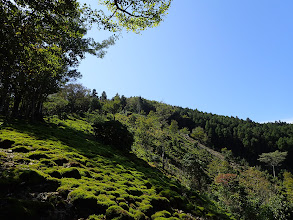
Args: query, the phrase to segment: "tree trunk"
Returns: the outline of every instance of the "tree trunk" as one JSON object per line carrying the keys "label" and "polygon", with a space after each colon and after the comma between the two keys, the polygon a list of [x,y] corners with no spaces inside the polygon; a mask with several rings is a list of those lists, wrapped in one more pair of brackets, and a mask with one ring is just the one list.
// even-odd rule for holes
{"label": "tree trunk", "polygon": [[12,112],[12,117],[18,117],[19,115],[19,107],[21,100],[21,96],[19,95],[15,95],[13,107]]}

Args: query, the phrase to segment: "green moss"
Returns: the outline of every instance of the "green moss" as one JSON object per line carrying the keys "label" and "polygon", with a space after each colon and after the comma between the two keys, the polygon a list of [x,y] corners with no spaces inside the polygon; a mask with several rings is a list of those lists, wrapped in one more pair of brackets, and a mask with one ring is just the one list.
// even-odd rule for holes
{"label": "green moss", "polygon": [[81,179],[81,175],[79,171],[77,170],[79,169],[73,168],[64,168],[66,169],[62,169],[61,172],[61,176],[64,178],[70,178]]}
{"label": "green moss", "polygon": [[57,165],[54,161],[53,161],[50,159],[42,159],[41,158],[40,163],[48,167],[58,166]]}
{"label": "green moss", "polygon": [[107,219],[120,220],[130,220],[134,219],[132,215],[128,212],[119,206],[116,205],[114,206],[109,207],[106,211],[106,217]]}
{"label": "green moss", "polygon": [[104,220],[105,218],[105,216],[103,215],[91,215],[86,219],[89,220]]}
{"label": "green moss", "polygon": [[119,205],[121,207],[126,210],[129,210],[129,206],[124,202],[120,202]]}
{"label": "green moss", "polygon": [[134,216],[134,219],[137,220],[146,220],[147,219],[146,215],[142,212],[141,211],[137,211]]}
{"label": "green moss", "polygon": [[168,199],[164,197],[153,197],[150,202],[150,203],[154,208],[155,211],[166,210],[170,210],[171,208],[170,203]]}
{"label": "green moss", "polygon": [[[165,210],[171,212],[175,207],[184,211],[196,210],[203,216],[213,212],[200,202],[192,202],[205,210],[195,209],[195,205],[182,206],[178,204],[188,204],[187,200],[182,196],[178,186],[142,160],[137,159],[135,155],[122,153],[110,146],[105,146],[92,140],[90,131],[85,129],[90,127],[85,121],[77,119],[76,121],[68,120],[62,122],[62,129],[53,124],[14,124],[9,130],[5,128],[0,131],[0,138],[15,141],[11,146],[15,149],[20,149],[18,154],[15,150],[8,154],[5,149],[1,154],[0,162],[6,163],[9,155],[16,168],[4,170],[0,175],[0,186],[6,197],[8,191],[15,195],[25,193],[46,192],[53,192],[57,190],[56,196],[48,199],[56,206],[60,205],[67,206],[70,202],[73,208],[69,211],[77,218],[108,219],[113,213],[114,219],[147,219],[158,212]],[[23,153],[22,149],[31,150]],[[62,121],[58,119],[54,119],[58,123]],[[180,218],[179,214],[172,218]],[[157,218],[167,218],[162,215]],[[106,216],[106,210],[110,210]]]}
{"label": "green moss", "polygon": [[164,190],[159,193],[160,196],[165,197],[170,201],[171,206],[172,206],[179,209],[186,209],[186,206],[188,203],[187,199],[185,197],[181,196],[175,191],[168,189],[166,190]]}
{"label": "green moss", "polygon": [[143,205],[139,206],[138,210],[145,214],[146,216],[150,216],[153,212],[153,206],[149,204],[145,204],[147,205]]}
{"label": "green moss", "polygon": [[69,162],[68,159],[64,158],[59,158],[61,157],[58,158],[53,160],[58,166],[62,166],[64,163],[68,163]]}
{"label": "green moss", "polygon": [[56,178],[61,179],[62,177],[62,176],[59,171],[55,170],[49,170],[51,171],[47,172],[50,176]]}
{"label": "green moss", "polygon": [[31,151],[31,149],[25,146],[18,146],[11,148],[12,152],[27,153],[27,152]]}
{"label": "green moss", "polygon": [[93,214],[97,213],[101,210],[101,206],[97,203],[97,198],[93,193],[88,191],[81,188],[79,188],[74,190],[68,194],[68,197],[72,203],[75,208],[77,213],[81,216],[85,217],[91,214]]}
{"label": "green moss", "polygon": [[170,212],[169,212],[165,210],[157,212],[155,214],[151,216],[151,219],[154,220],[159,218],[160,217],[168,218],[172,216],[171,215]]}
{"label": "green moss", "polygon": [[141,196],[143,193],[141,190],[134,187],[131,187],[126,190],[129,194],[136,196]]}
{"label": "green moss", "polygon": [[29,154],[28,158],[31,159],[35,160],[39,160],[43,158],[45,159],[49,159],[49,156],[48,155],[43,153],[44,152],[35,152],[30,154]]}
{"label": "green moss", "polygon": [[15,157],[15,160],[17,163],[28,164],[32,161],[31,160],[27,158],[20,158],[16,159]]}

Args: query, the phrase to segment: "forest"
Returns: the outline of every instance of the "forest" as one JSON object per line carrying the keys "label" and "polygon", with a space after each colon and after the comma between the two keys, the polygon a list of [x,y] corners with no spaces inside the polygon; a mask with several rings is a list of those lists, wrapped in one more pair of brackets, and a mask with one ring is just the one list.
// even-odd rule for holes
{"label": "forest", "polygon": [[[13,0],[0,2],[0,162],[0,219],[171,219],[293,219],[293,125],[279,121],[272,123],[257,123],[251,120],[219,115],[145,99],[139,96],[127,97],[118,94],[109,98],[105,90],[99,95],[96,89],[90,89],[74,81],[82,76],[76,69],[87,53],[103,59],[109,46],[113,46],[124,30],[139,33],[148,28],[158,26],[164,19],[171,4],[171,0],[130,1],[126,0],[99,1],[107,11],[93,9],[74,0],[46,0],[36,1]],[[111,36],[101,42],[86,37],[91,27],[109,31]]]}

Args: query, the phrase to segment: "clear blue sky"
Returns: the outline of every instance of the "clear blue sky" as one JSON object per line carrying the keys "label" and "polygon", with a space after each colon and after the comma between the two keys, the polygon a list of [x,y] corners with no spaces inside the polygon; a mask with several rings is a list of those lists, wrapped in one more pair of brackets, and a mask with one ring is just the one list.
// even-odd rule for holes
{"label": "clear blue sky", "polygon": [[[78,81],[90,89],[95,88],[99,94],[104,90],[110,98],[118,93],[127,97],[138,96],[152,100],[160,101],[169,104],[227,116],[237,116],[243,119],[249,118],[258,122],[276,121],[277,120],[293,122],[293,104],[292,100],[293,88],[293,0],[244,0],[240,1],[230,0],[174,0],[171,8],[163,23],[158,27],[143,32],[139,35],[132,33],[123,33],[123,37],[115,45],[108,49],[108,53],[103,60],[88,56],[81,64],[79,68],[84,77]],[[104,33],[92,30],[91,35],[99,39],[105,37]]]}

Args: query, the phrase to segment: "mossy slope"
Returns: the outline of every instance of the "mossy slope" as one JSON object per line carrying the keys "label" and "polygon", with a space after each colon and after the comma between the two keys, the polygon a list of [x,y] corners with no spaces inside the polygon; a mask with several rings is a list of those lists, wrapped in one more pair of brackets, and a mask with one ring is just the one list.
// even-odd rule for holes
{"label": "mossy slope", "polygon": [[174,180],[169,179],[156,169],[150,166],[144,161],[137,158],[134,154],[98,143],[94,138],[91,132],[91,126],[83,120],[71,118],[64,122],[52,117],[47,123],[29,124],[22,122],[5,123],[1,125],[0,136],[0,159],[1,163],[0,172],[0,184],[1,188],[0,199],[0,219],[77,219],[81,218],[90,219],[195,219],[200,216],[209,219],[228,219],[229,217],[221,212],[213,202],[205,200],[196,193],[192,192],[181,186]]}

